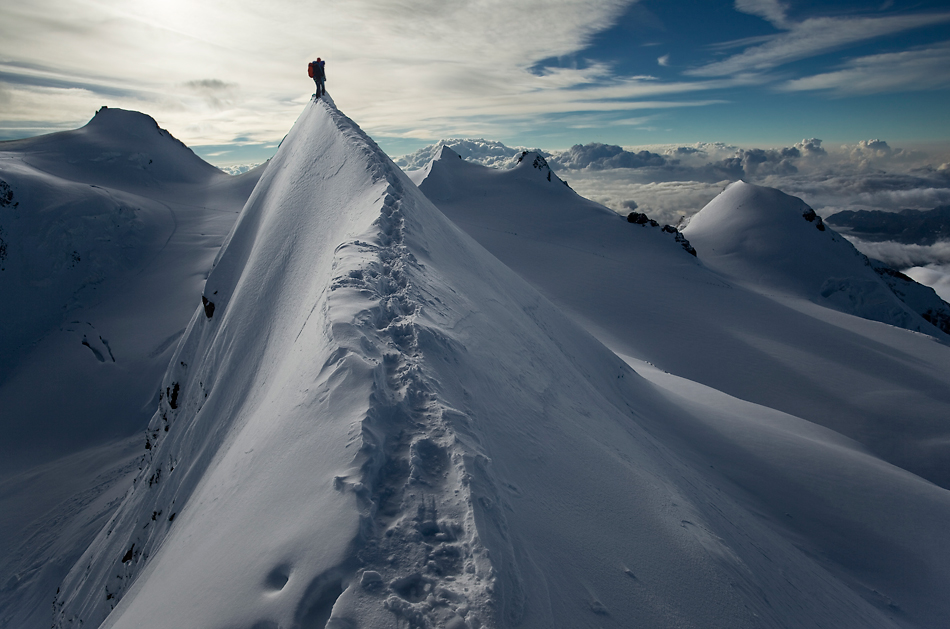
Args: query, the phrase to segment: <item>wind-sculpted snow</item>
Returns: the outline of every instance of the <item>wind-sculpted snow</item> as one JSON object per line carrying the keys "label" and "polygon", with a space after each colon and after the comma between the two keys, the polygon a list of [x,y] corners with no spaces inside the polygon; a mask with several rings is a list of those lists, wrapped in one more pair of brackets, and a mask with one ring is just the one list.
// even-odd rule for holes
{"label": "wind-sculpted snow", "polygon": [[[445,149],[439,159],[414,174],[422,190],[452,219],[518,273],[577,318],[578,322],[619,353],[647,360],[667,370],[745,399],[795,414],[853,437],[889,460],[946,486],[950,451],[939,445],[948,429],[942,418],[950,411],[950,399],[939,382],[949,382],[947,348],[883,329],[875,330],[844,318],[830,319],[825,308],[806,313],[796,304],[775,300],[776,284],[797,289],[826,306],[849,295],[858,303],[840,300],[843,311],[887,315],[882,303],[913,324],[940,336],[927,321],[941,321],[940,301],[923,287],[903,292],[925,320],[896,299],[892,291],[857,252],[832,231],[819,229],[820,221],[802,202],[779,192],[743,184],[722,199],[723,221],[708,220],[727,245],[753,248],[763,259],[744,260],[749,272],[727,279],[685,255],[670,236],[647,224],[630,224],[562,186],[552,186],[541,177],[496,170],[469,164]],[[742,264],[742,256],[719,256],[720,243],[693,244],[700,258]],[[770,203],[726,202],[735,192],[759,190]],[[898,353],[881,353],[875,347],[885,339]],[[861,370],[840,368],[858,354]],[[867,283],[828,281],[856,275]],[[912,365],[891,356],[916,355]],[[752,290],[735,285],[747,281]],[[823,287],[833,301],[819,294]]]}
{"label": "wind-sculpted snow", "polygon": [[133,451],[127,437],[141,434],[154,410],[163,374],[192,313],[211,264],[260,173],[231,178],[207,164],[142,113],[103,108],[83,129],[0,144],[0,422],[3,433],[0,449],[0,627],[49,627],[51,599],[67,572],[115,510],[132,479],[142,442],[138,437]]}

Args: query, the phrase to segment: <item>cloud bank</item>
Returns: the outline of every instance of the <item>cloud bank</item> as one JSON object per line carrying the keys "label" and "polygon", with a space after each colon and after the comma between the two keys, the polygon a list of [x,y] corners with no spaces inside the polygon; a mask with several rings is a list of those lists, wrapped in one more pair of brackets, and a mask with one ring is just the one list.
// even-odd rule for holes
{"label": "cloud bank", "polygon": [[902,271],[907,275],[919,283],[932,287],[944,301],[950,303],[950,264],[928,264],[928,265],[909,268]]}

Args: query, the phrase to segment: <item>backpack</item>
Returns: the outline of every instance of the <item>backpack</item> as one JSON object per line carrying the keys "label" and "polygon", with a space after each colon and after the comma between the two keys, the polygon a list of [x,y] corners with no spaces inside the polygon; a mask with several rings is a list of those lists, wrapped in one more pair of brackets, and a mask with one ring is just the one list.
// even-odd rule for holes
{"label": "backpack", "polygon": [[315,67],[314,69],[315,62],[311,62],[309,63],[308,64],[308,75],[310,78],[314,78],[315,72]]}

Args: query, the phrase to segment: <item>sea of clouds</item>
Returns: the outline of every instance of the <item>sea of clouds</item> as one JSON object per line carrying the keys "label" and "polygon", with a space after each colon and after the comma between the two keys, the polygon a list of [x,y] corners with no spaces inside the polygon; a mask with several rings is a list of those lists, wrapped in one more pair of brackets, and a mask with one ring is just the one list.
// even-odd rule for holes
{"label": "sea of clouds", "polygon": [[[748,148],[719,143],[626,147],[596,143],[574,146],[566,150],[547,151],[533,147],[510,147],[498,142],[480,139],[447,139],[395,159],[404,170],[420,169],[437,156],[442,146],[448,146],[467,160],[496,168],[512,168],[523,150],[538,150],[546,156],[551,167],[578,193],[623,214],[635,209],[664,224],[676,224],[695,213],[733,181],[740,180],[771,187],[801,198],[825,218],[843,210],[871,210],[896,211],[909,208],[925,210],[950,203],[950,154],[926,150],[891,147],[886,141],[875,139],[833,146],[814,138],[779,148]],[[918,281],[932,286],[946,299],[950,299],[950,243],[938,243],[929,247],[891,242],[873,243],[851,238],[859,250],[908,273]]]}

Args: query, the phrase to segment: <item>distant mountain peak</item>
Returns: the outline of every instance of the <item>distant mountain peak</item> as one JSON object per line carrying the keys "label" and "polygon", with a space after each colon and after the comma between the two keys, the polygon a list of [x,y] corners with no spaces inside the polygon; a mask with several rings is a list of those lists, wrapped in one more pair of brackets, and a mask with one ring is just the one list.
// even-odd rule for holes
{"label": "distant mountain peak", "polygon": [[518,159],[518,163],[514,170],[528,173],[530,168],[536,170],[548,181],[551,182],[555,181],[564,183],[552,170],[543,156],[537,151],[529,151],[525,150]]}
{"label": "distant mountain peak", "polygon": [[161,129],[155,119],[148,115],[137,111],[103,106],[94,115],[84,128],[127,133],[137,135],[146,132],[152,133],[157,132],[169,135],[167,131]]}
{"label": "distant mountain peak", "polygon": [[769,290],[776,290],[828,305],[853,315],[945,338],[937,326],[946,319],[945,309],[928,295],[896,283],[893,278],[875,272],[867,258],[841,235],[825,226],[820,216],[801,199],[772,188],[747,183],[741,180],[731,184],[693,217],[683,231],[700,253],[699,257],[706,264],[740,281]]}
{"label": "distant mountain peak", "polygon": [[875,210],[842,211],[827,217],[827,221],[845,233],[869,241],[889,241],[928,246],[940,241],[950,240],[950,204],[927,210],[904,209],[899,212]]}
{"label": "distant mountain peak", "polygon": [[116,108],[102,107],[87,124],[78,129],[12,141],[5,144],[5,150],[22,155],[34,166],[65,179],[87,182],[126,190],[148,188],[166,183],[201,183],[224,173],[200,158],[186,145],[160,126],[152,117],[140,112]]}
{"label": "distant mountain peak", "polygon": [[448,146],[443,144],[440,148],[435,158],[436,160],[455,159],[462,159],[460,155]]}

